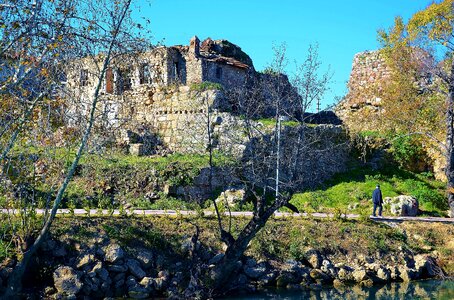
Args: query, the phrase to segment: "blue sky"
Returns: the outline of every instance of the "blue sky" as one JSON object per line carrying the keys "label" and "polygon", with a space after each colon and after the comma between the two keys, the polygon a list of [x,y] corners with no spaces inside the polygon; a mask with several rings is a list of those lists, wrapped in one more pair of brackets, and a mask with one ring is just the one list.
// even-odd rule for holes
{"label": "blue sky", "polygon": [[[165,45],[188,44],[191,36],[196,35],[202,40],[208,37],[215,39],[226,39],[240,46],[252,59],[257,70],[263,70],[271,60],[273,54],[272,45],[286,42],[289,61],[303,61],[309,44],[318,43],[320,56],[325,70],[329,64],[334,74],[331,90],[326,96],[323,102],[325,106],[333,103],[335,96],[343,96],[347,93],[346,84],[351,70],[352,58],[355,53],[378,48],[376,33],[378,28],[388,28],[392,25],[395,16],[400,15],[407,19],[415,12],[426,7],[432,1],[428,0],[330,0],[319,1],[293,0],[226,0],[222,1],[210,0],[151,0],[151,4],[140,5],[140,11],[135,12],[150,19],[155,42],[163,41]],[[292,71],[290,63],[288,72]]]}

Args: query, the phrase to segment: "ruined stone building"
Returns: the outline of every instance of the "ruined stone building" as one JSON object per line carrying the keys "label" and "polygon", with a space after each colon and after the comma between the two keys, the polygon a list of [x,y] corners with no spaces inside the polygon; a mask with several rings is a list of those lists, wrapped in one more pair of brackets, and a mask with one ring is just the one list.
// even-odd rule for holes
{"label": "ruined stone building", "polygon": [[[237,46],[225,40],[213,40],[209,38],[201,42],[195,35],[190,41],[189,46],[158,47],[129,58],[114,62],[115,67],[108,67],[101,91],[101,100],[100,109],[102,117],[101,123],[106,129],[106,133],[114,133],[117,141],[129,144],[143,144],[131,146],[133,151],[149,153],[151,145],[158,140],[165,147],[172,151],[183,152],[202,150],[206,148],[206,123],[208,109],[214,113],[213,120],[217,120],[214,133],[221,132],[227,123],[230,127],[233,121],[239,121],[230,113],[236,109],[224,92],[243,88],[252,82],[262,79],[268,75],[256,72],[250,57]],[[71,105],[68,109],[70,117],[68,123],[75,124],[87,114],[91,94],[97,81],[95,63],[83,60],[76,62],[67,69],[67,90],[74,92],[76,99],[82,99],[79,105]],[[290,93],[294,93],[298,97],[296,91],[284,77],[285,84]]]}
{"label": "ruined stone building", "polygon": [[[384,88],[383,81],[390,78],[393,71],[387,64],[379,50],[361,52],[355,55],[352,64],[352,69],[348,83],[348,93],[338,105],[335,111],[338,117],[342,120],[345,127],[354,132],[369,131],[377,131],[382,125],[380,116],[386,112],[384,108],[380,95]],[[438,145],[428,143],[423,145],[426,152],[427,156],[422,158],[423,163],[414,164],[422,170],[430,165],[436,178],[441,180],[445,180],[444,167],[446,163],[445,158],[438,149]],[[432,59],[426,52],[416,49],[413,53],[420,72],[415,78],[414,85],[418,87],[421,91],[425,90],[433,84],[433,81],[425,71],[425,66],[430,65]]]}

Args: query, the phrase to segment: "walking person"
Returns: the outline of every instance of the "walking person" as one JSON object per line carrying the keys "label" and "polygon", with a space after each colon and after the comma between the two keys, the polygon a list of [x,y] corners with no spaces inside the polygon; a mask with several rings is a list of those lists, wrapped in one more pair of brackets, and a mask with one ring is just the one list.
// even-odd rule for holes
{"label": "walking person", "polygon": [[373,206],[373,215],[375,218],[377,207],[378,209],[378,216],[382,216],[382,203],[383,205],[382,193],[380,189],[380,185],[378,183],[376,187],[376,188],[373,192],[372,196]]}

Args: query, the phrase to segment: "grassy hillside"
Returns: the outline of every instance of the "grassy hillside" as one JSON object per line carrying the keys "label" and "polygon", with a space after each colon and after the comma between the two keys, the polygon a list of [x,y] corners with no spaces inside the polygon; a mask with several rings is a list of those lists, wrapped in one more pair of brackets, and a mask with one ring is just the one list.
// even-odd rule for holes
{"label": "grassy hillside", "polygon": [[380,184],[383,195],[383,197],[394,197],[400,195],[412,195],[418,199],[420,207],[424,214],[431,215],[445,215],[447,208],[447,201],[444,194],[445,188],[445,184],[434,179],[431,173],[423,173],[417,174],[389,166],[380,170],[373,170],[369,168],[356,167],[345,173],[339,174],[315,190],[295,194],[292,198],[291,202],[301,210],[306,211],[332,211],[336,209],[340,209],[346,211],[361,212],[365,210],[370,210],[372,205],[371,196],[376,184]]}

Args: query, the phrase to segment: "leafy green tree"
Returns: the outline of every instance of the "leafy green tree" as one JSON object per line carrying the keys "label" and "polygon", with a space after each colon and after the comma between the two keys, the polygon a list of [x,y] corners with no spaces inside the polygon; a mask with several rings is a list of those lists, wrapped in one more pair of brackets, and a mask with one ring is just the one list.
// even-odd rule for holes
{"label": "leafy green tree", "polygon": [[[408,134],[420,134],[429,137],[444,154],[446,158],[445,172],[447,179],[448,204],[452,215],[454,215],[454,67],[454,36],[453,32],[454,20],[454,0],[446,0],[432,3],[426,8],[414,14],[406,24],[401,18],[397,18],[393,27],[388,31],[379,31],[379,37],[384,47],[383,52],[394,71],[387,92],[389,97],[395,100],[387,102],[389,106],[386,110],[388,115],[388,119],[398,119],[401,123],[393,122],[397,129]],[[440,130],[442,118],[445,123],[444,130]],[[444,133],[445,135],[444,142],[440,136]],[[440,98],[444,98],[444,103],[440,103]],[[407,114],[402,114],[403,110]]]}

